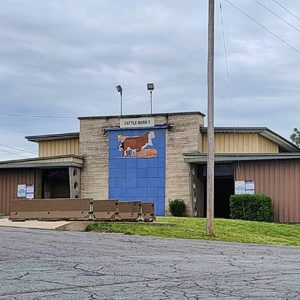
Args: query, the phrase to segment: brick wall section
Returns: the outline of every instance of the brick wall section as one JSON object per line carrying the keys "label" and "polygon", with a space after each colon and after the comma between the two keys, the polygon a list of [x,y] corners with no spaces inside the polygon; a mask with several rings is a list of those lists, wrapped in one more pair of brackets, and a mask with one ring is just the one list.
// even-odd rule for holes
{"label": "brick wall section", "polygon": [[102,200],[108,199],[108,162],[109,164],[108,155],[108,138],[104,130],[105,128],[119,126],[118,118],[114,118],[112,119],[86,119],[80,120],[80,155],[83,155],[85,159],[84,165],[81,176],[81,197]]}
{"label": "brick wall section", "polygon": [[190,185],[190,166],[184,162],[182,154],[188,152],[199,151],[201,144],[200,124],[203,126],[203,117],[200,115],[176,115],[169,117],[169,123],[174,125],[173,129],[172,129],[167,132],[166,163],[166,211],[168,208],[168,200],[178,198],[184,200],[187,206],[187,212],[191,217],[193,214],[193,209],[191,204]]}
{"label": "brick wall section", "polygon": [[[201,148],[201,137],[199,127],[203,125],[203,115],[193,113],[184,115],[178,114],[155,116],[155,125],[161,125],[167,123],[173,126],[171,130],[167,130],[166,143],[166,211],[168,208],[168,203],[169,199],[181,198],[186,202],[188,209],[188,214],[192,216],[192,208],[190,198],[190,170],[189,165],[184,162],[182,154],[186,152],[199,151]],[[108,169],[109,171],[108,137],[103,130],[106,128],[119,126],[119,117],[113,117],[111,118],[85,118],[80,120],[80,155],[84,155],[85,161],[81,177],[81,197],[85,197],[97,199],[108,199]]]}

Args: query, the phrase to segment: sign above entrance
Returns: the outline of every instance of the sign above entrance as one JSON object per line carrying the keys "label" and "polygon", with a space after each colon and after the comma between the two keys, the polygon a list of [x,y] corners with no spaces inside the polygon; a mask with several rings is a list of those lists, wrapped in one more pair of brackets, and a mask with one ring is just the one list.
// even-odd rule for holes
{"label": "sign above entrance", "polygon": [[128,118],[120,119],[120,128],[136,128],[147,127],[151,127],[155,126],[155,123],[154,118],[150,117],[151,118],[147,118],[143,117],[145,118]]}

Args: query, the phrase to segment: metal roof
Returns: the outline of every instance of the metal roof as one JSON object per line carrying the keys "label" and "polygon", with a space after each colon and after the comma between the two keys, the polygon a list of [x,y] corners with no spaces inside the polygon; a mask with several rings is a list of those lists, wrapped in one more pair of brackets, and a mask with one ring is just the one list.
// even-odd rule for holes
{"label": "metal roof", "polygon": [[[300,159],[300,153],[274,153],[270,154],[250,153],[242,153],[244,154],[236,153],[226,153],[222,154],[215,154],[215,162],[218,163],[232,162],[241,161],[254,161],[261,160],[259,161],[268,160],[273,160],[296,159]],[[194,153],[187,153],[183,154],[184,158],[185,163],[207,164],[207,154],[205,154],[196,152]]]}
{"label": "metal roof", "polygon": [[18,160],[0,161],[0,169],[4,169],[25,168],[40,168],[63,167],[77,167],[81,168],[83,165],[83,158],[82,156],[74,155],[63,155],[61,156],[43,157],[24,159]]}
{"label": "metal roof", "polygon": [[72,132],[68,133],[50,134],[45,135],[41,135],[27,136],[25,137],[28,141],[37,142],[52,140],[70,139],[79,138],[79,132]]}
{"label": "metal roof", "polygon": [[179,115],[200,115],[204,117],[206,115],[201,112],[197,111],[193,111],[191,112],[181,112],[163,113],[145,114],[141,114],[125,115],[119,116],[121,115],[102,116],[94,116],[78,117],[79,120],[90,119],[100,119],[119,118],[132,118],[147,117],[166,116],[164,117]]}
{"label": "metal roof", "polygon": [[[298,147],[294,144],[278,134],[271,130],[266,127],[215,127],[215,133],[256,133],[261,135],[277,144],[285,150],[289,152],[300,152],[300,148]],[[202,132],[207,132],[207,127],[201,127],[200,130]]]}

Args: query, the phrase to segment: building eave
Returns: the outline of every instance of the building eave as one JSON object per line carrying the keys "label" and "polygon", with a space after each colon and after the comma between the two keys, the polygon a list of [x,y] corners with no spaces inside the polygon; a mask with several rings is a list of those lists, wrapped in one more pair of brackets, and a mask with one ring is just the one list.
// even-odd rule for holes
{"label": "building eave", "polygon": [[25,138],[29,141],[36,142],[49,141],[53,140],[72,139],[79,138],[79,132],[69,132],[71,133],[66,133],[52,134],[42,135],[26,136]]}
{"label": "building eave", "polygon": [[15,169],[21,168],[19,169],[28,168],[49,168],[72,167],[76,167],[80,168],[83,166],[84,160],[82,156],[74,155],[61,155],[63,156],[42,157],[17,160],[3,161],[0,162],[0,169]]}
{"label": "building eave", "polygon": [[[239,154],[241,153],[233,154],[235,153],[231,153],[229,154],[215,154],[215,162],[218,163],[229,163],[241,161],[255,161],[260,160],[258,161],[275,160],[299,159],[300,159],[300,153],[273,153],[267,154],[251,153]],[[197,153],[186,153],[184,154],[183,155],[185,163],[206,164],[207,162],[207,154]]]}

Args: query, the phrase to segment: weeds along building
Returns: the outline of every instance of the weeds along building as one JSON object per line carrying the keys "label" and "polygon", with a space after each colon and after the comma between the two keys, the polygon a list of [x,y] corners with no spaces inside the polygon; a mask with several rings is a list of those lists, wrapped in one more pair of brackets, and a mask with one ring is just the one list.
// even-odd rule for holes
{"label": "weeds along building", "polygon": [[[147,115],[112,116],[80,117],[80,132],[32,136],[25,137],[30,141],[38,144],[39,158],[0,162],[0,211],[9,215],[12,199],[21,198],[78,198],[138,200],[155,202],[156,215],[164,215],[168,213],[168,199],[183,199],[187,206],[188,216],[205,217],[207,141],[207,131],[204,125],[204,114],[197,112],[184,112]],[[300,149],[279,135],[266,128],[215,128],[215,139],[216,164],[215,173],[215,217],[229,217],[229,197],[236,192],[245,193],[264,193],[272,197],[273,202],[274,220],[280,222],[300,222]]]}

